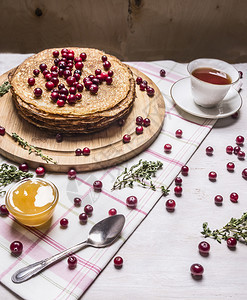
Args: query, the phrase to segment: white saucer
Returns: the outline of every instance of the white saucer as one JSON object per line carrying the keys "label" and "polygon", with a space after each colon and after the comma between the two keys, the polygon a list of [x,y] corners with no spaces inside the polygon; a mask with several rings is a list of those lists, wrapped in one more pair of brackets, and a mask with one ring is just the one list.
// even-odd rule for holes
{"label": "white saucer", "polygon": [[210,108],[205,108],[198,105],[194,102],[193,97],[191,92],[190,77],[187,77],[180,80],[173,84],[170,91],[171,96],[175,103],[182,109],[187,112],[191,114],[199,117],[215,119],[228,117],[236,112],[241,108],[242,104],[242,99],[239,93],[232,87],[230,89],[224,99],[218,107]]}

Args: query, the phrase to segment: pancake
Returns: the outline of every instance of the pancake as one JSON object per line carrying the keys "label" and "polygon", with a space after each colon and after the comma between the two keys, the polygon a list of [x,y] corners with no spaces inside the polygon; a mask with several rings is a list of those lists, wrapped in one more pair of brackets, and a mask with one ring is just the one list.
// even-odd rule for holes
{"label": "pancake", "polygon": [[[101,130],[109,126],[118,119],[125,117],[130,111],[133,105],[135,98],[135,81],[132,73],[129,67],[113,56],[96,49],[86,48],[70,48],[69,51],[74,53],[75,58],[80,57],[80,53],[86,53],[87,57],[83,63],[84,65],[81,71],[81,76],[77,83],[84,84],[82,80],[90,75],[95,75],[95,70],[99,69],[106,74],[108,71],[113,71],[112,83],[108,84],[104,81],[98,85],[98,91],[95,95],[84,87],[82,92],[75,91],[80,94],[82,98],[70,105],[67,100],[64,106],[61,107],[57,105],[56,101],[51,100],[51,91],[46,88],[46,80],[41,71],[38,76],[33,76],[33,69],[39,69],[40,64],[46,64],[49,71],[54,64],[54,58],[53,53],[55,50],[59,51],[59,56],[56,60],[56,63],[62,59],[62,48],[58,49],[48,49],[34,55],[23,62],[9,77],[14,103],[20,116],[32,124],[43,129],[53,132],[74,133],[88,133]],[[60,84],[64,84],[65,88],[69,90],[69,86],[64,76],[57,76]],[[112,66],[106,70],[103,65],[102,56],[107,56],[107,60]],[[42,96],[37,98],[34,94],[34,88],[42,88]],[[28,83],[28,79],[33,77],[36,83],[31,87]],[[75,63],[73,60],[71,72],[73,76],[75,69]],[[58,86],[53,87],[58,90]]]}

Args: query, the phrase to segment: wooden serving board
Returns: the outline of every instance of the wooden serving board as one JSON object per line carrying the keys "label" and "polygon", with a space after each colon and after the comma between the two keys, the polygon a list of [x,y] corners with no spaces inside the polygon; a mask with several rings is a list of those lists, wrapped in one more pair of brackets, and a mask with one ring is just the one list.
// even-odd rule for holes
{"label": "wooden serving board", "polygon": [[[56,142],[55,135],[50,135],[45,131],[39,129],[20,118],[13,104],[11,92],[9,92],[0,98],[0,126],[5,127],[6,132],[4,136],[0,136],[0,154],[13,161],[19,163],[26,162],[30,167],[35,168],[41,165],[48,171],[59,172],[67,172],[70,168],[74,168],[78,171],[86,171],[100,169],[115,165],[127,160],[135,156],[146,149],[156,138],[161,130],[165,114],[165,106],[163,97],[157,86],[146,76],[135,68],[131,68],[135,77],[140,76],[145,80],[155,89],[155,93],[154,97],[149,97],[146,92],[140,91],[138,84],[136,88],[137,97],[132,110],[126,120],[125,125],[121,127],[117,124],[114,124],[107,129],[100,132],[87,135],[81,134],[70,136],[64,136],[62,143]],[[47,163],[34,153],[30,154],[13,140],[12,133],[16,133],[26,141],[31,144],[41,149],[43,154],[51,156],[58,164]],[[151,125],[143,130],[143,134],[137,135],[135,132],[136,125],[135,120],[137,116],[148,117],[151,121]],[[92,150],[89,156],[75,156],[75,149],[88,147]],[[122,138],[124,134],[131,134],[131,139],[130,143],[124,144]],[[7,80],[8,72],[0,76],[0,84]]]}

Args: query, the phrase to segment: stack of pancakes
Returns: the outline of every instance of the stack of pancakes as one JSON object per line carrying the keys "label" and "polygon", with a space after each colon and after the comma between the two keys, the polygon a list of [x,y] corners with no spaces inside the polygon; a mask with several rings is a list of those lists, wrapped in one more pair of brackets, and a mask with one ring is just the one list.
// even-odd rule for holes
{"label": "stack of pancakes", "polygon": [[[83,97],[74,104],[66,103],[63,107],[59,107],[55,102],[51,100],[51,92],[45,88],[46,81],[41,71],[38,76],[33,76],[33,69],[39,69],[40,64],[46,63],[48,71],[54,64],[53,50],[58,50],[60,54],[58,58],[62,58],[61,53],[61,49],[47,49],[27,59],[9,76],[14,102],[20,116],[32,124],[38,127],[52,132],[73,133],[90,133],[104,129],[117,120],[125,117],[129,112],[135,100],[135,81],[130,68],[115,57],[98,50],[89,48],[68,48],[74,51],[75,57],[79,57],[83,51],[87,55],[79,82],[83,84],[83,79],[91,75],[95,75],[95,70],[100,69],[105,72],[101,56],[106,55],[108,60],[111,64],[110,70],[113,71],[112,83],[108,86],[105,81],[100,84],[97,94],[92,94],[84,88],[81,94]],[[34,92],[34,88],[41,88],[43,92],[40,98],[35,97]],[[69,88],[64,77],[58,77],[60,85],[62,82],[68,90]],[[34,86],[29,86],[28,81],[31,77],[35,77],[35,82]],[[75,64],[71,70],[73,74],[75,68]]]}

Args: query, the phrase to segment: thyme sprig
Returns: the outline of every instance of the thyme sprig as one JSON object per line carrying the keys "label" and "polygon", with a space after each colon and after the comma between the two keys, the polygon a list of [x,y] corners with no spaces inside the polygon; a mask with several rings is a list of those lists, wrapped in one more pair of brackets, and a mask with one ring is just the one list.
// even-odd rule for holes
{"label": "thyme sprig", "polygon": [[22,138],[17,134],[16,133],[12,133],[12,138],[24,149],[29,151],[29,154],[34,153],[38,156],[39,156],[48,163],[50,162],[56,164],[57,162],[53,160],[54,159],[48,156],[43,154],[41,150],[35,146],[30,144]]}
{"label": "thyme sprig", "polygon": [[[112,190],[121,189],[126,187],[130,187],[133,188],[134,184],[135,183],[139,184],[144,187],[148,187],[155,191],[156,187],[152,181],[152,177],[155,177],[157,171],[163,167],[163,163],[159,161],[155,162],[151,161],[147,161],[139,160],[139,162],[131,167],[130,167],[129,171],[126,167],[123,172],[119,175],[114,183]],[[163,195],[167,195],[169,192],[169,190],[163,186],[160,187]]]}
{"label": "thyme sprig", "polygon": [[0,97],[1,97],[8,92],[11,86],[7,80],[6,82],[5,82],[1,85],[0,86]]}
{"label": "thyme sprig", "polygon": [[230,237],[234,237],[237,240],[247,243],[247,212],[246,212],[239,218],[231,218],[229,222],[222,228],[220,229],[212,230],[208,227],[208,223],[207,222],[203,223],[203,231],[201,232],[204,236],[205,237],[210,237],[217,240],[220,244],[222,240],[226,240]]}
{"label": "thyme sprig", "polygon": [[33,177],[33,174],[29,172],[24,172],[20,170],[18,170],[15,166],[6,164],[7,163],[3,163],[0,167],[0,196],[3,196],[6,192],[6,191],[2,189],[13,182],[16,182],[21,180],[25,178],[28,178]]}

